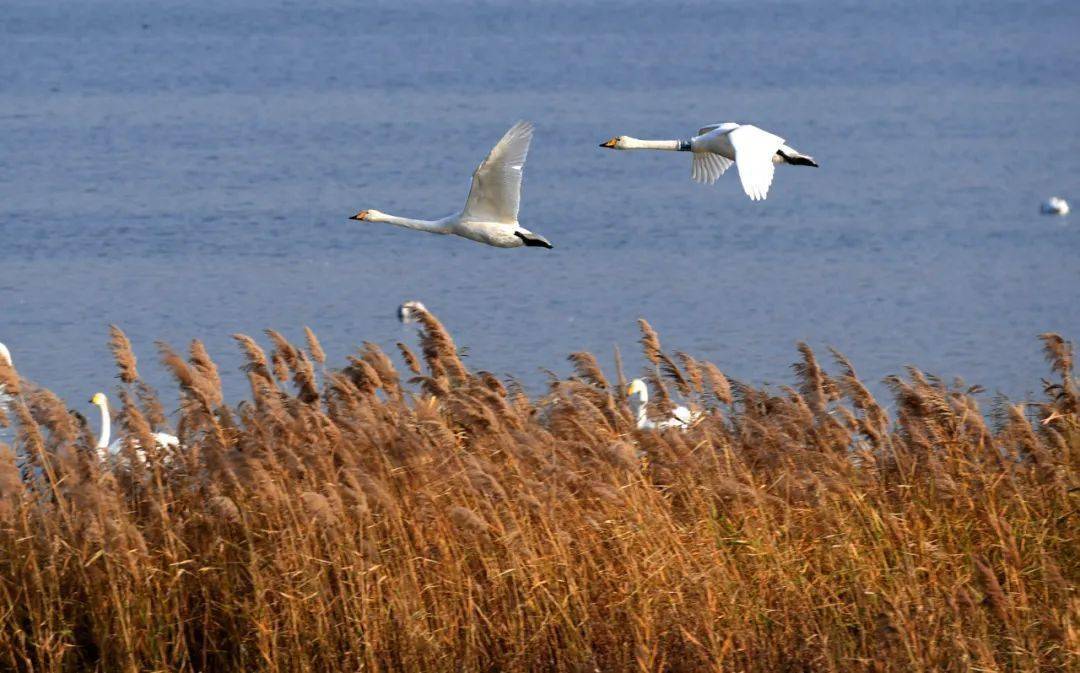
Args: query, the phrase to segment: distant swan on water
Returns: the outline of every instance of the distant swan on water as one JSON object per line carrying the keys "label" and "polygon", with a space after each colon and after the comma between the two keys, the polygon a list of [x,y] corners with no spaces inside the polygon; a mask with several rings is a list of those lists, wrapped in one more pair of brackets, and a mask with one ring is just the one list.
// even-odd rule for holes
{"label": "distant swan on water", "polygon": [[774,176],[774,165],[779,163],[817,167],[816,161],[786,145],[784,139],[754,126],[728,122],[706,126],[698,130],[697,135],[688,140],[643,140],[627,136],[617,136],[599,145],[605,148],[624,150],[644,149],[693,152],[691,178],[700,183],[713,184],[732,164],[736,164],[744,192],[753,200],[758,201],[766,198]]}
{"label": "distant swan on water", "polygon": [[1041,211],[1043,214],[1066,215],[1070,212],[1069,204],[1063,198],[1057,197],[1051,197],[1041,205]]}
{"label": "distant swan on water", "polygon": [[700,412],[694,412],[684,406],[678,406],[673,409],[669,417],[659,421],[653,421],[648,417],[647,408],[649,397],[647,384],[641,379],[634,379],[629,385],[627,391],[631,407],[635,414],[636,427],[641,430],[647,430],[671,428],[687,429],[703,417]]}
{"label": "distant swan on water", "polygon": [[398,317],[400,322],[404,324],[414,323],[419,321],[418,312],[427,312],[426,306],[418,301],[406,301],[398,307]]}
{"label": "distant swan on water", "polygon": [[518,217],[523,170],[533,133],[533,125],[528,122],[518,122],[505,134],[473,174],[472,185],[464,209],[460,212],[438,220],[418,220],[390,215],[374,209],[363,210],[350,218],[359,221],[383,222],[406,228],[433,233],[455,235],[484,244],[504,248],[514,248],[523,246],[553,248],[547,239],[519,226]]}
{"label": "distant swan on water", "polygon": [[[98,392],[91,398],[90,403],[98,407],[101,415],[101,431],[95,448],[102,459],[106,459],[119,453],[123,445],[119,438],[110,444],[111,432],[111,420],[107,399],[104,393]],[[179,447],[179,438],[170,434],[157,432],[152,434],[157,445],[161,448],[174,448]],[[136,441],[134,445],[137,454],[142,461],[146,460],[145,453]]]}

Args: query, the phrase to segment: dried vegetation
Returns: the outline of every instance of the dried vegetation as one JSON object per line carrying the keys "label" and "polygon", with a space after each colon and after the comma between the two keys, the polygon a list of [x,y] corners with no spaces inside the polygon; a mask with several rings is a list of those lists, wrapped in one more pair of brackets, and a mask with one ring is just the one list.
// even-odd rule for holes
{"label": "dried vegetation", "polygon": [[[888,380],[894,401],[881,405],[841,355],[827,368],[802,344],[793,387],[765,391],[730,380],[715,366],[682,353],[666,354],[648,323],[641,324],[658,413],[676,398],[708,411],[689,431],[637,432],[624,400],[621,370],[613,383],[589,353],[571,355],[574,376],[551,380],[549,393],[537,399],[485,372],[469,371],[440,321],[424,312],[420,355],[399,343],[408,381],[378,347],[367,343],[340,369],[331,369],[313,332],[302,348],[269,331],[269,354],[250,336],[235,337],[246,356],[251,399],[231,407],[222,399],[219,372],[200,342],[185,355],[159,344],[160,358],[180,387],[179,450],[124,451],[108,464],[97,459],[90,430],[56,398],[0,364],[13,443],[0,448],[0,669],[16,671],[786,671],[1075,670],[1080,643],[1077,524],[1080,519],[1080,407],[1070,345],[1055,334],[1041,336],[1053,371],[1042,403],[1001,403],[985,415],[971,390],[913,370]],[[141,382],[128,339],[114,327],[111,342],[121,377],[117,411],[121,434],[152,447],[150,433],[166,420],[155,394]]]}

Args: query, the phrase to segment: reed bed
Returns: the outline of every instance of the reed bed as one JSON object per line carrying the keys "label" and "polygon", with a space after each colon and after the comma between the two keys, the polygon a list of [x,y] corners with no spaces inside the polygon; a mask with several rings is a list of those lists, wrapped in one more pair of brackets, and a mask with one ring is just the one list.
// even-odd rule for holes
{"label": "reed bed", "polygon": [[642,338],[656,410],[680,400],[707,412],[690,430],[638,431],[627,407],[621,370],[609,378],[587,352],[570,355],[574,375],[553,379],[540,398],[463,364],[452,338],[432,314],[421,313],[422,353],[399,344],[405,374],[376,346],[366,343],[341,369],[329,369],[314,333],[300,346],[268,331],[269,352],[248,336],[235,337],[246,357],[251,399],[232,406],[222,398],[219,371],[199,341],[184,354],[159,343],[159,355],[180,388],[179,449],[158,450],[149,435],[167,421],[154,391],[141,382],[130,342],[115,328],[111,340],[121,378],[114,405],[126,447],[110,461],[97,457],[91,430],[54,395],[0,366],[15,444],[0,447],[0,670],[34,671],[1075,671],[1080,644],[1077,525],[1080,503],[1080,403],[1069,344],[1052,333],[1041,336],[1053,373],[1041,402],[1000,402],[984,414],[972,389],[915,371],[888,379],[892,404],[879,404],[840,353],[826,367],[802,344],[792,387],[760,389],[729,380],[715,365],[667,351],[644,320]]}

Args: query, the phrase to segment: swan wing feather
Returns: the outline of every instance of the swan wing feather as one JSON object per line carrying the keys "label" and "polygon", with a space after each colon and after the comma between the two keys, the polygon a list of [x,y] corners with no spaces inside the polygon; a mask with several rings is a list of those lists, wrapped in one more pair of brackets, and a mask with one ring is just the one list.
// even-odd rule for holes
{"label": "swan wing feather", "polygon": [[678,406],[672,410],[672,417],[678,421],[684,427],[689,427],[694,425],[702,419],[704,415],[702,411],[695,411],[683,406]]}
{"label": "swan wing feather", "polygon": [[699,129],[697,135],[699,136],[704,135],[713,131],[720,130],[730,131],[740,127],[740,124],[733,122],[726,122],[722,123],[709,124]]}
{"label": "swan wing feather", "polygon": [[167,448],[179,448],[179,439],[175,436],[167,433],[157,432],[152,434],[156,442],[160,447]]}
{"label": "swan wing feather", "polygon": [[734,162],[721,155],[710,152],[696,152],[693,156],[691,180],[705,184],[714,184]]}
{"label": "swan wing feather", "polygon": [[511,127],[474,172],[471,189],[462,216],[463,220],[481,221],[517,224],[523,171],[533,133],[533,123],[520,121]]}
{"label": "swan wing feather", "polygon": [[727,134],[734,151],[736,164],[744,191],[753,200],[762,200],[766,198],[774,176],[774,165],[772,159],[776,152],[784,143],[784,139],[751,125],[742,125]]}

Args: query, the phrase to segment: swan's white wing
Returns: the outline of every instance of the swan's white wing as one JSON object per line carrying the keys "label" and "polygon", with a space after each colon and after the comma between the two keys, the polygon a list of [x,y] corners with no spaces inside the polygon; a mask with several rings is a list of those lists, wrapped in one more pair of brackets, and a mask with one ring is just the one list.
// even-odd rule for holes
{"label": "swan's white wing", "polygon": [[474,173],[471,190],[461,219],[513,224],[517,222],[523,169],[533,133],[533,124],[522,121],[514,125],[495,146]]}
{"label": "swan's white wing", "polygon": [[697,135],[699,136],[718,129],[727,130],[732,130],[739,127],[740,124],[733,122],[726,122],[724,123],[710,124],[699,129]]}
{"label": "swan's white wing", "polygon": [[703,152],[699,153],[695,152],[693,155],[692,170],[692,179],[698,183],[712,184],[734,163],[721,155],[709,152]]}
{"label": "swan's white wing", "polygon": [[694,413],[688,408],[684,406],[677,406],[672,411],[672,417],[684,425],[690,425],[695,419]]}
{"label": "swan's white wing", "polygon": [[728,136],[735,153],[735,161],[745,193],[753,200],[764,200],[773,181],[774,171],[773,156],[783,143],[784,139],[751,125],[743,125],[730,132]]}
{"label": "swan's white wing", "polygon": [[[179,448],[179,439],[171,434],[160,432],[151,433],[157,445],[162,448]],[[123,449],[124,443],[124,438],[118,438],[111,443],[108,448],[108,452],[112,454],[117,454]],[[145,458],[141,445],[136,439],[131,443],[139,456]]]}
{"label": "swan's white wing", "polygon": [[152,433],[154,438],[158,446],[165,448],[179,448],[179,441],[177,437],[163,432]]}

